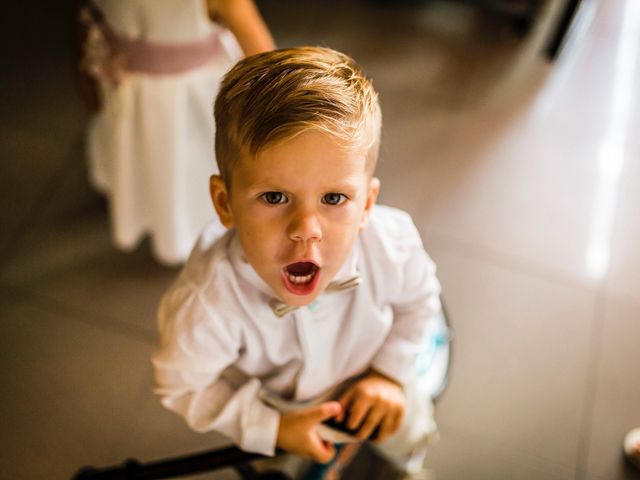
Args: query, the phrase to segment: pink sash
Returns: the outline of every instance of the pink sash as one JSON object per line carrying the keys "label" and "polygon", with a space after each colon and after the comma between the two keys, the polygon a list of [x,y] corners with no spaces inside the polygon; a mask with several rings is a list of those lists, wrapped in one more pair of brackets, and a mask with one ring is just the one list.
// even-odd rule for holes
{"label": "pink sash", "polygon": [[192,42],[178,43],[160,43],[131,38],[114,32],[106,22],[103,13],[89,1],[80,11],[80,19],[86,30],[81,68],[94,77],[118,83],[125,71],[158,75],[183,73],[202,66],[211,61],[221,48],[220,38],[216,32],[204,38]]}
{"label": "pink sash", "polygon": [[214,33],[200,40],[194,42],[175,44],[153,43],[142,40],[133,39],[113,33],[111,37],[115,50],[121,53],[124,57],[124,66],[127,71],[155,74],[173,74],[185,72],[202,66],[211,60],[219,50],[220,44],[218,35]]}

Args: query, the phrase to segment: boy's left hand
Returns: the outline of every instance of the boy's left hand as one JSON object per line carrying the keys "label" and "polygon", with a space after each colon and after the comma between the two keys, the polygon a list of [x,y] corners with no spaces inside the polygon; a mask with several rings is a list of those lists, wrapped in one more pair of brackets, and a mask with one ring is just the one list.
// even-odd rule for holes
{"label": "boy's left hand", "polygon": [[[404,415],[405,399],[402,387],[398,383],[372,370],[371,372],[351,386],[338,400],[342,406],[342,413],[347,412],[346,425],[350,430],[357,430],[356,437],[361,440],[366,440],[377,430],[377,434],[373,440],[377,442],[384,440],[394,433],[401,426]],[[343,422],[345,413],[341,414],[336,420]]]}

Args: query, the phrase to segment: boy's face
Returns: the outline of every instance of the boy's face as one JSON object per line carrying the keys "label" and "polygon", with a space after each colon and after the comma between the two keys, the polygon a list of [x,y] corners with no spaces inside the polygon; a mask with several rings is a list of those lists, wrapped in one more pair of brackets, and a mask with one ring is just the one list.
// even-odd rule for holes
{"label": "boy's face", "polygon": [[234,168],[230,196],[220,177],[214,176],[211,181],[211,193],[215,208],[226,227],[235,227],[248,262],[282,301],[295,306],[310,304],[324,290],[345,262],[360,231],[364,228],[379,191],[379,181],[367,171],[365,152],[340,146],[333,138],[319,131],[311,130],[260,152],[255,159],[242,158]]}

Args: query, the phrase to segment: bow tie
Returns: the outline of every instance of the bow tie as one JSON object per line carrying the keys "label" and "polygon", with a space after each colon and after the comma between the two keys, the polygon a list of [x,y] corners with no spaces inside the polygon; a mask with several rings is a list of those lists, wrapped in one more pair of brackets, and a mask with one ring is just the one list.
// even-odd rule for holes
{"label": "bow tie", "polygon": [[[359,275],[355,275],[342,281],[331,281],[323,293],[336,293],[350,290],[356,287],[361,283],[361,279]],[[277,317],[282,317],[287,314],[300,308],[299,306],[295,306],[289,305],[273,297],[269,302],[269,305]]]}

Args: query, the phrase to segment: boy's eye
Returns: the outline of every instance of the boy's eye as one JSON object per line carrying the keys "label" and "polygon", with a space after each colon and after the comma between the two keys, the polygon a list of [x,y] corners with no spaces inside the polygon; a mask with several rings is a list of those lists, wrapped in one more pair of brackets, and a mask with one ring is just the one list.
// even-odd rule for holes
{"label": "boy's eye", "polygon": [[322,202],[329,205],[338,205],[344,202],[347,198],[344,194],[338,193],[328,193],[323,196]]}
{"label": "boy's eye", "polygon": [[287,197],[281,192],[274,191],[270,192],[264,192],[261,196],[267,203],[272,205],[286,203]]}

